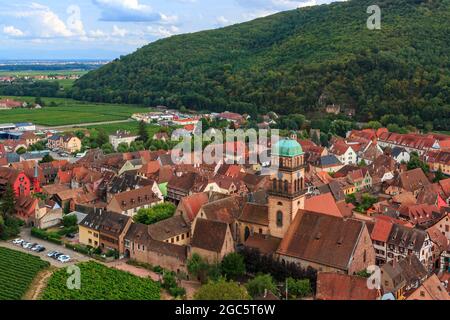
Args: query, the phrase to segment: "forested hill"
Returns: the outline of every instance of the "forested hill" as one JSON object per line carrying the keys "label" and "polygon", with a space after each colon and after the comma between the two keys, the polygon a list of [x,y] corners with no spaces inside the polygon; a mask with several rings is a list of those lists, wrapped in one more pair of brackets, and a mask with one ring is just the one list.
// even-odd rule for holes
{"label": "forested hill", "polygon": [[[450,0],[352,0],[285,12],[220,29],[176,36],[152,43],[95,71],[91,72],[77,81],[72,93],[75,98],[96,101],[157,104],[201,110],[247,112],[254,114],[272,110],[283,114],[305,112],[319,109],[319,103],[335,103],[356,108],[359,120],[375,119],[385,114],[404,114],[411,118],[437,122],[435,128],[450,122]],[[381,30],[369,30],[366,26],[368,6],[378,4],[382,12]]]}

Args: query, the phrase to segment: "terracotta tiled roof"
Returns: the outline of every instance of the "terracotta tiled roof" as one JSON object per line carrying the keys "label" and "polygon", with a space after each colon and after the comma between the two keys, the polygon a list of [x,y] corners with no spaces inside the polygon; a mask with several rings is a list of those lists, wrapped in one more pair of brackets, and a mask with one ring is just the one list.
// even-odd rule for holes
{"label": "terracotta tiled roof", "polygon": [[148,231],[150,235],[154,240],[163,241],[178,235],[183,234],[190,232],[190,228],[188,224],[184,220],[182,216],[178,215],[172,217],[158,222],[149,226]]}
{"label": "terracotta tiled roof", "polygon": [[147,186],[140,188],[125,192],[119,193],[114,195],[110,202],[111,204],[114,200],[119,205],[122,211],[126,211],[138,207],[142,207],[146,205],[161,201],[152,190],[152,186]]}
{"label": "terracotta tiled roof", "polygon": [[330,193],[327,193],[305,199],[305,210],[307,211],[320,213],[332,216],[338,217],[342,217],[341,212],[335,202],[333,195]]}
{"label": "terracotta tiled roof", "polygon": [[218,221],[209,220],[198,218],[196,221],[191,242],[191,246],[214,252],[220,252],[222,248],[225,241],[228,224]]}
{"label": "terracotta tiled roof", "polygon": [[109,212],[103,212],[99,213],[92,213],[87,215],[79,225],[94,230],[113,236],[117,237],[122,234],[127,224],[131,218],[127,216],[121,214]]}
{"label": "terracotta tiled roof", "polygon": [[[434,274],[433,274],[426,280],[424,282],[419,288],[414,291],[412,295],[413,295],[415,299],[420,299],[421,294],[420,293],[421,291],[425,291],[431,298],[433,300],[450,300],[450,296],[447,291],[445,287],[443,286],[438,277]],[[419,292],[419,294],[416,293]],[[427,299],[429,299],[428,296]]]}
{"label": "terracotta tiled roof", "polygon": [[415,191],[420,189],[429,184],[431,183],[429,181],[420,167],[415,169],[404,172],[401,173],[399,177],[400,181],[400,187],[408,191]]}
{"label": "terracotta tiled roof", "polygon": [[208,203],[208,194],[203,192],[201,193],[196,193],[189,196],[183,197],[180,202],[180,205],[183,205],[186,211],[187,216],[186,218],[191,222],[194,220],[198,213],[200,209],[204,204]]}
{"label": "terracotta tiled roof", "polygon": [[140,244],[144,246],[146,251],[156,253],[160,256],[167,256],[176,258],[184,263],[187,259],[187,247],[164,242],[151,239],[148,233],[148,226],[140,224],[132,223],[125,237],[128,240]]}
{"label": "terracotta tiled roof", "polygon": [[343,270],[347,270],[351,262],[353,253],[356,247],[360,235],[365,227],[364,222],[351,219],[344,219],[336,217],[299,210],[295,218],[277,250],[277,254],[289,256],[323,265],[329,266]]}
{"label": "terracotta tiled roof", "polygon": [[378,294],[376,289],[369,289],[367,285],[367,279],[362,277],[328,272],[319,272],[317,276],[317,286],[316,299],[321,300],[373,300],[377,299]]}
{"label": "terracotta tiled roof", "polygon": [[247,240],[245,241],[244,246],[250,248],[254,249],[258,249],[261,254],[271,255],[271,254],[275,253],[281,241],[281,239],[273,237],[269,235],[263,235],[258,233],[254,233],[254,234],[249,236]]}
{"label": "terracotta tiled roof", "polygon": [[230,196],[230,197],[207,203],[201,209],[202,213],[204,213],[207,219],[211,220],[220,221],[230,224],[234,222],[241,214],[244,204],[244,198],[239,196]]}
{"label": "terracotta tiled roof", "polygon": [[246,203],[243,209],[242,214],[239,219],[240,221],[252,223],[264,226],[268,226],[269,224],[268,211],[268,206],[264,205],[260,205],[252,203]]}
{"label": "terracotta tiled roof", "polygon": [[372,230],[371,235],[372,240],[376,241],[387,242],[392,228],[393,227],[393,223],[391,221],[382,219],[377,219],[376,217],[375,221],[374,226]]}

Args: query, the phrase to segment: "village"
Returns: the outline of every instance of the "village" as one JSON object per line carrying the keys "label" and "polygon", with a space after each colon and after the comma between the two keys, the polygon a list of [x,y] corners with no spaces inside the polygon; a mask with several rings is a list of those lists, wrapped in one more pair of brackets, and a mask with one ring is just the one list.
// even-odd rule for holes
{"label": "village", "polygon": [[[223,161],[212,164],[174,163],[171,149],[118,152],[123,145],[131,145],[140,139],[140,135],[120,130],[108,137],[115,151],[107,154],[100,149],[88,149],[81,153],[82,141],[75,134],[53,131],[39,132],[32,123],[0,124],[0,191],[3,203],[12,203],[11,214],[22,223],[22,230],[36,239],[51,241],[61,247],[58,252],[66,252],[61,263],[71,262],[71,251],[112,261],[126,261],[131,264],[167,270],[181,279],[204,284],[208,281],[208,272],[193,271],[192,262],[201,261],[204,266],[215,266],[238,256],[245,261],[247,271],[237,277],[243,282],[278,269],[282,276],[273,276],[307,280],[308,288],[298,293],[297,298],[325,300],[449,300],[450,254],[450,136],[441,134],[393,133],[384,128],[352,130],[343,137],[333,136],[328,147],[322,146],[300,135],[300,131],[291,131],[270,147],[272,163],[278,164],[277,170],[269,174],[261,174],[268,163],[230,163]],[[163,126],[175,126],[178,135],[196,136],[203,115],[194,116],[175,114],[161,107],[158,111],[133,115],[133,119],[145,123],[158,123],[162,128],[151,139],[165,141],[172,139]],[[237,113],[225,112],[208,116],[227,123],[238,129],[248,118]],[[262,149],[243,146],[244,153],[238,153],[237,143],[232,142],[235,153],[227,156],[246,160]],[[53,232],[67,220],[67,216],[73,216],[76,222],[66,233],[57,235]],[[253,299],[285,299],[283,294],[266,290]],[[30,151],[35,144],[45,144],[45,150]],[[224,142],[223,147],[228,151],[230,142]],[[18,237],[16,244],[28,242]],[[369,285],[371,279],[379,285]],[[58,159],[48,156],[57,153]]]}

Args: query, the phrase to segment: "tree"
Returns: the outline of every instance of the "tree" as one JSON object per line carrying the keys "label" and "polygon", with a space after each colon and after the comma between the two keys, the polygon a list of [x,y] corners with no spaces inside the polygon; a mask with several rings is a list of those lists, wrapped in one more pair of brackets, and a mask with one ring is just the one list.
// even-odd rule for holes
{"label": "tree", "polygon": [[217,281],[211,281],[201,287],[195,294],[194,298],[197,300],[249,300],[250,297],[245,287],[241,286],[237,283],[233,281],[228,282],[223,277]]}
{"label": "tree", "polygon": [[126,143],[120,143],[117,148],[117,152],[121,153],[125,153],[128,152],[129,148],[128,144]]}
{"label": "tree", "polygon": [[99,129],[96,138],[96,142],[98,146],[102,146],[108,143],[109,141],[109,137],[105,130],[103,129]]}
{"label": "tree", "polygon": [[208,263],[199,255],[196,253],[194,253],[191,258],[187,261],[187,268],[189,273],[198,279],[201,283],[205,283],[207,282],[209,267]]}
{"label": "tree", "polygon": [[420,160],[420,158],[417,152],[411,152],[410,156],[410,160],[407,164],[407,168],[408,170],[412,170],[417,168],[421,168],[425,174],[428,174],[430,171],[429,165],[424,162],[425,161]]}
{"label": "tree", "polygon": [[27,149],[23,147],[21,147],[17,149],[16,153],[20,155],[21,155],[27,152]]}
{"label": "tree", "polygon": [[307,279],[297,280],[292,278],[288,278],[287,281],[287,291],[290,298],[295,299],[306,297],[311,295],[312,294],[312,290],[311,285],[309,279]]}
{"label": "tree", "polygon": [[111,143],[106,143],[102,145],[101,146],[102,151],[106,154],[109,154],[114,153],[114,148]]}
{"label": "tree", "polygon": [[41,161],[38,162],[40,163],[48,163],[54,161],[54,158],[50,155],[48,154],[44,156]]}
{"label": "tree", "polygon": [[69,214],[70,212],[70,202],[67,201],[64,205],[63,209],[63,213],[65,214]]}
{"label": "tree", "polygon": [[73,227],[77,225],[77,216],[75,215],[67,215],[63,217],[63,223],[64,227],[68,228],[69,227]]}
{"label": "tree", "polygon": [[446,178],[441,169],[440,167],[435,173],[435,176],[433,180],[434,183],[438,182],[442,180],[446,179]]}
{"label": "tree", "polygon": [[260,274],[248,282],[246,286],[248,291],[250,295],[254,298],[262,296],[265,292],[266,290],[276,295],[277,293],[277,287],[271,275],[267,274]]}
{"label": "tree", "polygon": [[176,208],[174,204],[170,203],[161,203],[163,204],[158,204],[150,208],[146,209],[140,209],[136,215],[133,218],[136,223],[140,223],[148,225],[153,224],[159,221],[167,219],[173,216],[175,212]]}
{"label": "tree", "polygon": [[138,132],[139,136],[138,140],[139,140],[145,143],[149,140],[149,134],[148,132],[146,123],[144,121],[140,121],[139,124]]}
{"label": "tree", "polygon": [[228,279],[235,279],[245,274],[245,268],[244,257],[238,253],[233,252],[229,254],[224,257],[221,264],[221,268],[223,273],[226,277]]}
{"label": "tree", "polygon": [[378,121],[369,121],[364,127],[366,128],[377,129],[381,128],[382,126],[382,124]]}
{"label": "tree", "polygon": [[0,207],[2,212],[5,216],[14,214],[15,212],[16,195],[11,185],[9,184],[8,184],[4,193],[1,197],[1,207]]}

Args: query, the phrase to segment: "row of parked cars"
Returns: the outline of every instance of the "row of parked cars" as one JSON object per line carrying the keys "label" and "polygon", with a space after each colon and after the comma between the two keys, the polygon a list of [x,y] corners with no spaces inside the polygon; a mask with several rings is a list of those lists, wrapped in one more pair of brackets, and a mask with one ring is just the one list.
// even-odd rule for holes
{"label": "row of parked cars", "polygon": [[[19,238],[12,241],[13,244],[23,247],[25,249],[37,252],[43,252],[47,249],[45,247],[37,243],[32,243]],[[52,251],[47,254],[47,256],[57,260],[62,263],[66,263],[70,261],[71,257],[55,251]]]}
{"label": "row of parked cars", "polygon": [[70,256],[66,255],[63,254],[56,251],[52,251],[48,253],[47,256],[56,260],[57,260],[62,263],[66,263],[70,261],[71,260]]}

